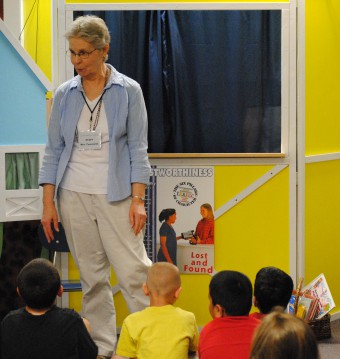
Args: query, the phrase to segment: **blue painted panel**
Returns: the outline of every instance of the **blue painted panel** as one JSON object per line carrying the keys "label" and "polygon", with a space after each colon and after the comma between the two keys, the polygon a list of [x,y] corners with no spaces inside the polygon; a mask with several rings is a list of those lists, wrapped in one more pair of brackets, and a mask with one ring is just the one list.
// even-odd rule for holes
{"label": "blue painted panel", "polygon": [[46,89],[33,72],[4,35],[0,31],[0,129],[0,145],[11,145],[46,144],[46,104],[45,95]]}

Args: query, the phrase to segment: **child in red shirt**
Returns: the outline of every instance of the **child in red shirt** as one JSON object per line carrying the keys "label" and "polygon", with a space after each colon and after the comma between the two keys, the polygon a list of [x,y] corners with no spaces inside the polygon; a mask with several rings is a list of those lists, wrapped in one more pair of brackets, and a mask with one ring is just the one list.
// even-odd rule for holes
{"label": "child in red shirt", "polygon": [[258,319],[248,316],[252,305],[252,285],[248,277],[241,273],[236,271],[229,271],[225,270],[214,275],[209,286],[209,310],[213,320],[206,325],[201,332],[199,342],[198,353],[200,359],[229,359],[231,358],[244,359],[249,359],[250,348],[254,332],[260,323]]}

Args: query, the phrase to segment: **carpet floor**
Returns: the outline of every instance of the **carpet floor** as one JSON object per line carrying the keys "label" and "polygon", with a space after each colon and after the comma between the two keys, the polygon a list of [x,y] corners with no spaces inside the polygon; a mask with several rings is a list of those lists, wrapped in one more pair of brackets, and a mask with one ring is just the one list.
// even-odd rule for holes
{"label": "carpet floor", "polygon": [[331,338],[323,340],[318,341],[318,343],[320,354],[321,359],[340,359],[340,319],[331,322],[331,334],[332,334]]}

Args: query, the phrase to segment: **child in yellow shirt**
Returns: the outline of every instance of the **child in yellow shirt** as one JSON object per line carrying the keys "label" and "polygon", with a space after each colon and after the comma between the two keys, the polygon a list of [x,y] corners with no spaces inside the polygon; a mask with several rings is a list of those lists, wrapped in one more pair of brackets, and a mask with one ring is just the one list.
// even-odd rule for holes
{"label": "child in yellow shirt", "polygon": [[132,358],[143,359],[184,359],[188,358],[189,353],[195,352],[197,348],[199,334],[194,314],[174,306],[174,304],[178,298],[181,291],[181,282],[178,268],[171,263],[163,262],[159,262],[152,265],[149,270],[146,283],[142,284],[145,295],[150,297],[150,307],[138,312],[132,313],[124,320],[120,336],[117,347],[116,354],[112,359]]}

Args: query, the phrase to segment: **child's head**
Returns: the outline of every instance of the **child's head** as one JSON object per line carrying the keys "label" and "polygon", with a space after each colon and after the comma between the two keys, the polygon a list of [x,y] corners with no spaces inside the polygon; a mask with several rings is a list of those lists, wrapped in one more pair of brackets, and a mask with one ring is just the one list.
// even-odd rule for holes
{"label": "child's head", "polygon": [[181,289],[181,281],[179,272],[178,268],[174,265],[170,263],[166,262],[157,262],[152,265],[149,269],[146,282],[144,288],[145,294],[153,297],[162,298],[170,304],[174,303],[178,297],[179,293]]}
{"label": "child's head", "polygon": [[160,222],[167,221],[171,215],[172,217],[176,212],[176,210],[172,208],[166,208],[168,209],[164,209],[160,212],[159,216],[159,220]]}
{"label": "child's head", "polygon": [[250,359],[284,359],[288,358],[293,359],[318,359],[319,357],[318,348],[314,334],[309,326],[300,319],[291,314],[274,311],[265,317],[256,332],[252,345]]}
{"label": "child's head", "polygon": [[210,312],[212,317],[231,316],[244,316],[248,315],[252,305],[252,284],[248,277],[238,271],[225,270],[220,272],[219,272],[212,277],[209,287],[210,307]]}
{"label": "child's head", "polygon": [[254,302],[255,306],[259,309],[262,314],[268,314],[275,306],[279,306],[286,308],[289,302],[290,298],[292,294],[294,284],[292,279],[290,276],[280,269],[275,267],[263,267],[257,274],[255,279],[254,290]]}
{"label": "child's head", "polygon": [[28,307],[35,309],[48,309],[54,304],[55,300],[61,289],[61,283],[58,271],[53,265],[52,263],[45,259],[38,258],[31,261],[22,268],[17,278],[17,285],[19,293]]}

